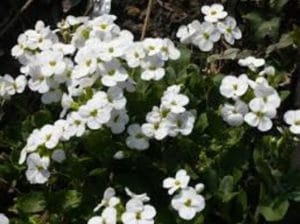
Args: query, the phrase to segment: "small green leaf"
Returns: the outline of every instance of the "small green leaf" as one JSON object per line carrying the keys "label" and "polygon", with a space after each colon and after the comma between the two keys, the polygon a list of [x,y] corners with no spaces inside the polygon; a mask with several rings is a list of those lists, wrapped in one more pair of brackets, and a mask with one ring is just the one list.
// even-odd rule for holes
{"label": "small green leaf", "polygon": [[276,12],[280,12],[283,8],[289,1],[290,0],[270,0],[270,5]]}
{"label": "small green leaf", "polygon": [[222,180],[219,187],[220,195],[224,203],[229,201],[239,193],[237,192],[233,192],[234,184],[234,178],[231,176],[225,176]]}
{"label": "small green leaf", "polygon": [[278,32],[280,23],[280,18],[278,17],[276,17],[268,21],[263,22],[258,28],[256,32],[256,37],[260,38],[264,38],[264,37],[268,36],[274,39],[278,36]]}
{"label": "small green leaf", "polygon": [[286,33],[288,34],[283,34],[280,39],[278,43],[274,44],[273,44],[269,46],[268,47],[266,51],[266,55],[268,55],[274,51],[277,50],[289,47],[290,46],[294,43],[294,41],[292,37],[291,33]]}
{"label": "small green leaf", "polygon": [[258,209],[261,215],[262,214],[266,220],[267,221],[273,222],[274,221],[280,221],[285,215],[289,207],[289,203],[288,200],[284,200],[276,198],[276,199],[272,201],[259,206]]}
{"label": "small green leaf", "polygon": [[42,192],[32,192],[18,199],[18,200],[16,205],[18,210],[24,213],[35,213],[40,212],[44,210],[46,206],[46,203],[45,198]]}

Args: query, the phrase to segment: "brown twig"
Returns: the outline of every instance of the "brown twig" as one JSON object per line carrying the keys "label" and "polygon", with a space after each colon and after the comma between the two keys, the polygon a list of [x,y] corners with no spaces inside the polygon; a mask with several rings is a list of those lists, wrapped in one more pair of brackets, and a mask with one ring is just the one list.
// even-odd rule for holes
{"label": "brown twig", "polygon": [[25,10],[35,1],[33,0],[27,0],[27,1],[18,12],[7,24],[0,32],[0,37],[2,37],[5,33],[14,23]]}
{"label": "brown twig", "polygon": [[86,9],[83,15],[85,16],[89,16],[87,15],[91,14],[91,12],[93,8],[94,4],[93,0],[89,0],[88,4],[87,5]]}
{"label": "brown twig", "polygon": [[145,17],[142,31],[141,38],[139,39],[143,40],[145,37],[149,21],[151,13],[152,6],[153,2],[153,0],[148,0],[148,4],[146,13],[146,17]]}

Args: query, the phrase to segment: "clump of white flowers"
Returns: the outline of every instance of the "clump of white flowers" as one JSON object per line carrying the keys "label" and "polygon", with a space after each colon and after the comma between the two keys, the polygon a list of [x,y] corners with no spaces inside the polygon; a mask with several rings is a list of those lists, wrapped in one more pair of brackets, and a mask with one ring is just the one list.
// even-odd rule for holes
{"label": "clump of white flowers", "polygon": [[264,70],[258,73],[257,69],[265,64],[265,60],[256,58],[251,56],[244,59],[239,59],[239,65],[249,67],[249,74],[250,74],[255,76],[255,80],[250,79],[247,74],[243,74],[238,77],[230,75],[224,77],[221,83],[220,90],[221,95],[222,95],[234,103],[227,103],[222,107],[221,112],[224,121],[225,121],[232,126],[240,126],[244,121],[250,126],[254,127],[263,132],[270,130],[273,125],[272,119],[276,117],[278,107],[280,106],[281,100],[278,93],[275,88],[270,85],[268,79],[271,76],[275,75],[275,69],[271,66],[266,67]]}
{"label": "clump of white flowers", "polygon": [[181,169],[176,174],[175,178],[171,177],[164,179],[163,184],[164,188],[168,189],[168,195],[172,195],[176,193],[171,202],[171,206],[176,210],[181,218],[185,220],[191,220],[195,217],[197,213],[201,212],[205,207],[205,201],[204,197],[200,193],[204,190],[204,186],[201,182],[194,187],[189,186],[190,177],[185,170]]}
{"label": "clump of white flowers", "polygon": [[204,19],[205,21],[201,23],[199,20],[195,20],[191,23],[187,25],[181,25],[176,35],[182,43],[187,44],[192,44],[198,47],[202,51],[207,52],[212,50],[215,43],[219,41],[223,35],[225,40],[228,44],[233,45],[235,41],[241,39],[242,35],[241,31],[237,26],[236,20],[228,14],[224,9],[223,5],[219,4],[214,4],[210,6],[205,5],[201,9],[202,13],[205,15]]}
{"label": "clump of white flowers", "polygon": [[154,224],[154,219],[156,215],[156,209],[151,205],[147,203],[150,199],[146,193],[142,194],[136,194],[131,191],[127,188],[125,188],[125,193],[131,198],[127,202],[125,206],[125,211],[123,209],[119,209],[124,207],[121,203],[120,198],[115,196],[116,192],[113,188],[107,188],[104,193],[103,198],[101,202],[94,210],[94,212],[98,212],[101,208],[101,215],[94,216],[88,220],[88,224],[115,224],[120,221],[124,224],[132,224],[130,223],[141,224],[145,223],[150,224]]}
{"label": "clump of white flowers", "polygon": [[[45,104],[61,104],[62,108],[59,119],[53,124],[46,124],[42,127],[33,131],[28,138],[26,145],[21,152],[20,163],[26,162],[27,166],[26,176],[31,184],[41,184],[46,182],[50,176],[49,168],[52,160],[59,163],[63,162],[66,158],[64,151],[64,143],[75,137],[81,137],[91,130],[98,130],[105,127],[110,129],[113,134],[122,134],[125,130],[130,118],[126,107],[127,103],[126,92],[135,92],[136,78],[146,81],[162,79],[166,73],[164,67],[168,60],[177,60],[180,56],[180,52],[171,40],[164,38],[147,38],[142,41],[135,41],[131,32],[121,29],[115,22],[117,16],[105,14],[95,18],[69,16],[58,24],[58,30],[52,30],[42,22],[38,21],[34,29],[28,30],[19,36],[17,45],[12,48],[12,55],[19,61],[22,66],[20,70],[22,74],[15,79],[8,75],[0,77],[0,95],[5,98],[16,93],[20,93],[24,91],[26,84],[30,90],[41,94],[41,101]],[[190,133],[195,119],[190,112],[185,111],[184,107],[188,102],[188,98],[179,93],[180,88],[176,87],[173,92],[169,89],[163,98],[161,107],[164,111],[164,120],[161,124],[168,125],[168,129],[163,129],[167,135],[174,136],[180,133],[186,135]],[[128,147],[142,150],[149,147],[148,139],[154,137],[145,127],[141,128],[134,124],[126,128],[130,137],[126,140]],[[135,71],[139,71],[139,77],[131,76]],[[176,98],[174,102],[169,101],[171,96]],[[155,139],[162,139],[161,135],[157,134]]]}
{"label": "clump of white flowers", "polygon": [[180,85],[172,85],[164,92],[161,99],[161,103],[159,107],[155,106],[153,107],[151,112],[146,115],[146,122],[140,126],[137,124],[130,125],[128,129],[129,136],[126,140],[128,147],[140,150],[148,149],[149,145],[148,140],[151,139],[161,140],[167,137],[167,136],[174,137],[178,136],[179,134],[184,136],[189,135],[192,131],[194,126],[195,120],[195,116],[194,111],[189,111],[185,108],[189,102],[189,98],[185,95],[180,93],[181,87]]}

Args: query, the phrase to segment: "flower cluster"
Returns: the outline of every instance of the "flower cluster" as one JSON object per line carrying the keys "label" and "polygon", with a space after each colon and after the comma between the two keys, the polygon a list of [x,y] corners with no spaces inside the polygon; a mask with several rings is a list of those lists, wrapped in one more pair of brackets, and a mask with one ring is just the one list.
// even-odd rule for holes
{"label": "flower cluster", "polygon": [[115,224],[120,221],[124,224],[129,224],[133,223],[137,224],[141,224],[145,223],[150,224],[154,224],[154,219],[156,215],[156,211],[154,207],[149,204],[145,204],[151,199],[145,194],[136,194],[131,191],[127,188],[125,188],[126,193],[131,198],[127,202],[125,206],[125,210],[123,213],[123,205],[121,205],[121,199],[115,196],[116,192],[113,188],[107,188],[104,193],[103,198],[101,202],[93,211],[96,212],[101,209],[102,211],[100,216],[95,216],[89,219],[88,224]]}
{"label": "flower cluster", "polygon": [[204,189],[204,185],[201,183],[197,184],[194,188],[189,186],[190,177],[185,170],[179,170],[176,174],[175,178],[171,177],[166,178],[163,182],[163,187],[168,189],[168,194],[173,195],[176,191],[177,193],[173,198],[171,202],[172,207],[176,210],[181,218],[185,220],[190,220],[194,218],[196,214],[202,211],[205,207],[205,201],[204,197],[200,194]]}
{"label": "flower cluster", "polygon": [[[222,107],[221,112],[223,118],[230,126],[240,126],[244,121],[250,126],[254,127],[263,132],[270,130],[272,128],[273,124],[271,119],[275,118],[277,114],[277,108],[280,106],[281,100],[275,88],[270,85],[268,78],[272,77],[275,73],[274,67],[269,66],[257,74],[256,70],[265,64],[265,60],[252,57],[246,57],[248,58],[238,60],[240,65],[248,67],[250,69],[249,74],[255,77],[255,81],[249,78],[248,74],[243,74],[238,77],[230,75],[225,77],[222,81],[220,88],[221,95],[233,101],[233,104],[227,103]],[[245,103],[246,100],[249,103]]]}
{"label": "flower cluster", "polygon": [[148,149],[149,145],[148,140],[151,139],[162,140],[168,136],[175,137],[180,134],[185,136],[190,134],[194,126],[195,120],[195,116],[192,111],[187,111],[185,107],[189,102],[189,98],[185,95],[180,93],[181,86],[177,85],[172,85],[164,92],[161,99],[161,103],[159,107],[155,106],[153,107],[151,112],[146,115],[146,119],[147,123],[145,123],[140,126],[137,124],[133,124],[128,128],[128,132],[129,136],[126,142],[128,147],[140,150]]}
{"label": "flower cluster", "polygon": [[[39,129],[35,129],[28,138],[26,145],[21,152],[20,163],[24,163],[27,157],[27,167],[26,176],[31,184],[41,184],[46,182],[51,174],[48,170],[50,163],[50,158],[57,162],[62,162],[66,157],[63,143],[74,137],[81,137],[91,130],[97,130],[105,127],[110,129],[113,134],[120,134],[126,130],[126,126],[130,119],[126,109],[126,92],[135,92],[135,78],[147,81],[152,80],[161,80],[165,75],[164,66],[168,60],[175,60],[180,57],[180,53],[171,40],[158,38],[147,38],[142,41],[134,41],[133,36],[129,31],[120,29],[114,22],[117,18],[113,15],[103,15],[92,19],[85,17],[77,17],[69,16],[58,24],[58,30],[52,30],[40,21],[36,23],[35,29],[25,31],[18,39],[18,44],[12,48],[12,55],[18,59],[22,66],[21,70],[22,74],[15,81],[9,76],[4,76],[5,87],[2,95],[11,95],[17,92],[22,92],[27,84],[29,89],[42,95],[40,100],[45,104],[60,103],[62,107],[61,116],[54,124],[47,124]],[[172,122],[178,122],[178,128],[168,135],[176,136],[179,132],[185,135],[192,131],[187,129],[194,123],[194,119],[190,113],[183,110],[167,112],[170,127]],[[141,149],[148,148],[149,133],[147,139],[136,147]],[[136,126],[131,126],[127,129],[130,136],[137,132]],[[175,91],[171,97],[181,97],[178,86],[177,96]],[[139,77],[131,76],[135,71],[139,71]],[[168,101],[167,96],[164,96],[163,101]],[[169,105],[163,108],[170,109]]]}
{"label": "flower cluster", "polygon": [[205,22],[201,23],[199,20],[195,20],[191,23],[186,26],[184,25],[180,26],[177,35],[181,42],[185,44],[192,44],[198,47],[202,51],[207,52],[212,50],[214,44],[220,40],[223,34],[225,40],[228,44],[233,45],[236,40],[241,39],[242,35],[240,30],[237,26],[236,20],[232,17],[227,15],[229,14],[223,9],[225,8],[220,4],[214,4],[210,6],[206,5],[201,8],[202,13],[206,16],[204,18]]}

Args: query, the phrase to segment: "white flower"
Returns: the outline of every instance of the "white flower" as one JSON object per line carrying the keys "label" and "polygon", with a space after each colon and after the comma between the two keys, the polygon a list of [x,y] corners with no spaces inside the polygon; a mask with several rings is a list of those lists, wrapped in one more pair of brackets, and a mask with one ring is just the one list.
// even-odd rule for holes
{"label": "white flower", "polygon": [[224,37],[227,42],[232,45],[234,44],[235,40],[241,39],[242,35],[240,30],[237,26],[236,21],[235,19],[231,17],[227,17],[224,22],[219,22],[217,25],[218,29],[224,34]]}
{"label": "white flower", "polygon": [[22,93],[24,90],[26,86],[27,82],[26,77],[23,75],[19,75],[14,81],[13,77],[7,74],[3,76],[3,80],[5,83],[5,92],[10,95],[13,95],[17,93]]}
{"label": "white flower", "polygon": [[211,4],[213,5],[209,6],[206,5],[201,8],[201,12],[205,15],[204,20],[208,22],[216,22],[221,19],[224,19],[227,15],[228,14],[224,9],[223,5],[219,4]]}
{"label": "white flower", "polygon": [[96,216],[89,219],[88,224],[116,224],[117,222],[117,212],[115,208],[107,207],[109,208],[105,208],[102,213],[101,216]]}
{"label": "white flower", "polygon": [[265,60],[261,58],[256,58],[252,56],[250,56],[243,59],[240,59],[238,62],[239,65],[244,67],[248,67],[250,70],[255,71],[256,71],[257,68],[263,66],[265,64]]}
{"label": "white flower", "polygon": [[221,112],[222,117],[225,122],[232,126],[238,126],[242,124],[244,120],[244,115],[248,112],[248,108],[247,104],[240,100],[237,100],[234,105],[228,104],[226,104],[222,107]]}
{"label": "white flower", "polygon": [[9,224],[9,219],[6,217],[7,216],[1,213],[0,214],[0,223],[3,224]]}
{"label": "white flower", "polygon": [[258,74],[261,76],[266,76],[264,75],[269,76],[274,76],[276,72],[274,67],[272,66],[268,66],[264,68],[265,69]]}
{"label": "white flower", "polygon": [[[111,109],[111,107],[107,105],[107,102],[102,100],[103,99],[97,100],[93,99],[87,102],[87,104],[80,107],[79,110],[79,115],[85,119],[86,119],[86,124],[89,128],[93,130],[99,129],[103,126],[102,125],[106,123],[110,120],[112,107]],[[106,94],[102,94],[105,95],[106,98]]]}
{"label": "white flower", "polygon": [[141,127],[142,131],[144,135],[150,138],[154,138],[157,140],[161,140],[165,138],[168,134],[169,126],[167,122],[161,121],[160,122],[150,123],[144,123]]}
{"label": "white flower", "polygon": [[220,94],[227,98],[231,98],[235,99],[242,96],[247,92],[248,88],[248,79],[247,75],[244,74],[237,77],[230,75],[223,78],[220,88]]}
{"label": "white flower", "polygon": [[45,125],[41,128],[40,132],[39,136],[40,136],[42,143],[43,144],[44,144],[46,148],[51,149],[55,148],[58,144],[61,136],[62,135],[61,130],[60,130],[56,127],[52,125]]}
{"label": "white flower", "polygon": [[99,204],[94,208],[94,212],[98,211],[100,208],[104,207],[108,207],[113,208],[117,206],[120,202],[120,199],[114,195],[116,195],[116,194],[115,190],[112,188],[110,187],[106,189],[103,195],[103,198],[100,204]]}
{"label": "white flower", "polygon": [[278,108],[280,106],[281,100],[277,92],[273,87],[269,85],[268,81],[264,78],[262,77],[258,77],[254,83],[251,82],[249,83],[254,90],[254,93],[256,97],[250,101],[261,101],[261,103],[265,104],[270,107]]}
{"label": "white flower", "polygon": [[107,99],[108,101],[114,109],[119,110],[124,109],[126,105],[127,100],[126,99],[123,94],[123,90],[117,86],[113,86],[115,87],[110,87],[107,92]]}
{"label": "white flower", "polygon": [[175,178],[170,177],[166,178],[163,182],[163,187],[167,189],[169,189],[168,192],[169,196],[170,195],[174,194],[177,190],[186,188],[187,187],[190,180],[190,177],[185,170],[181,169],[182,170],[177,171]]}
{"label": "white flower", "polygon": [[56,75],[60,75],[65,71],[66,65],[63,59],[63,54],[59,51],[42,51],[39,56],[38,58],[41,65],[41,72],[42,72],[44,76],[49,77],[55,74]]}
{"label": "white flower", "polygon": [[31,67],[30,70],[31,77],[28,82],[28,87],[33,91],[37,91],[40,93],[45,93],[49,91],[51,86],[51,80],[43,75],[41,71],[41,67],[37,66],[33,67]]}
{"label": "white flower", "polygon": [[199,31],[193,40],[193,44],[194,44],[199,47],[201,51],[207,52],[211,50],[212,50],[214,42],[217,42],[220,38],[220,33],[218,29],[216,28],[214,24],[207,22],[205,22],[200,25]]}
{"label": "white flower", "polygon": [[163,78],[165,74],[165,71],[163,67],[164,63],[164,62],[161,58],[156,56],[151,56],[153,57],[147,57],[142,61],[141,66],[144,70],[141,74],[141,79],[148,81],[151,80],[159,80]]}
{"label": "white flower", "polygon": [[120,134],[121,133],[125,130],[125,126],[128,122],[129,120],[129,116],[127,115],[127,111],[123,109],[124,110],[114,110],[112,111],[110,120],[107,124],[107,126],[111,129],[112,133],[116,134]]}
{"label": "white flower", "polygon": [[109,87],[116,86],[118,82],[123,82],[127,80],[128,76],[127,72],[120,64],[118,60],[114,60],[104,63],[103,68],[101,71],[102,76],[101,80],[103,85]]}
{"label": "white flower", "polygon": [[260,101],[251,101],[249,105],[250,108],[252,112],[247,113],[244,118],[244,119],[249,125],[253,127],[257,127],[262,132],[270,130],[272,128],[273,124],[271,120],[273,118],[276,116],[276,110],[274,107],[270,107]]}
{"label": "white flower", "polygon": [[194,20],[194,21],[186,26],[183,25],[179,27],[179,28],[176,34],[176,37],[179,38],[181,43],[188,44],[193,42],[193,40],[198,33],[201,28],[201,24],[198,20]]}
{"label": "white flower", "polygon": [[[170,110],[172,112],[177,114],[180,113],[184,112],[186,110],[184,106],[186,106],[189,102],[189,98],[185,95],[174,92],[168,91],[169,90],[165,91],[163,96],[161,99],[161,106],[166,108]],[[170,88],[169,86],[168,90]]]}
{"label": "white flower", "polygon": [[95,72],[98,66],[97,59],[93,50],[93,49],[87,47],[83,47],[85,48],[80,49],[76,55],[75,57],[75,61],[77,64],[74,69],[73,72],[73,76],[76,78],[81,78],[88,75],[89,74],[91,74]]}
{"label": "white flower", "polygon": [[[144,123],[141,128],[144,135],[150,138],[154,138],[158,140],[162,140],[164,138],[168,135],[169,125],[169,124],[166,119],[163,119],[164,113],[164,111],[161,111],[161,109],[155,106],[154,106],[151,112],[147,113],[146,117],[146,121],[149,123]],[[166,111],[166,116],[168,112],[169,111]]]}
{"label": "white flower", "polygon": [[195,185],[195,191],[200,194],[202,191],[203,193],[203,191],[205,187],[206,186],[202,183],[199,183]]}
{"label": "white flower", "polygon": [[80,48],[84,47],[87,40],[88,39],[90,38],[91,34],[91,29],[85,24],[83,24],[77,28],[75,33],[74,33],[72,37],[71,44],[75,46],[76,48]]}
{"label": "white flower", "polygon": [[134,44],[125,52],[125,58],[127,62],[129,67],[134,68],[135,68],[141,65],[141,61],[145,58],[146,55],[142,45],[142,43],[138,42]]}
{"label": "white flower", "polygon": [[158,38],[147,38],[142,42],[145,50],[148,56],[155,56],[160,55],[163,44],[164,44],[162,39]]}
{"label": "white flower", "polygon": [[118,150],[120,151],[118,151],[114,154],[113,158],[117,160],[121,160],[125,158],[125,154],[124,151]]}
{"label": "white flower", "polygon": [[104,61],[107,62],[108,62],[115,58],[123,56],[133,39],[133,38],[132,34],[128,32],[122,31],[119,37],[108,42],[98,44],[93,47],[99,47],[99,58]]}
{"label": "white flower", "polygon": [[60,149],[55,149],[57,150],[54,150],[51,157],[55,162],[62,163],[66,158],[66,156],[64,150]]}
{"label": "white flower", "polygon": [[137,194],[133,192],[127,187],[125,187],[125,191],[127,195],[131,197],[132,199],[136,199],[143,202],[147,202],[151,200],[150,199],[147,194],[148,193]]}
{"label": "white flower", "polygon": [[122,214],[121,219],[124,224],[154,224],[154,218],[156,215],[156,211],[154,207],[150,205],[144,205],[142,201],[135,199],[130,199],[126,204],[126,211]]}
{"label": "white flower", "polygon": [[22,34],[18,36],[18,41],[17,39],[18,44],[13,47],[11,51],[12,56],[17,58],[22,57],[25,53],[26,44],[27,38],[25,34]]}
{"label": "white flower", "polygon": [[49,158],[47,157],[40,157],[39,154],[35,153],[33,153],[29,155],[27,159],[27,165],[26,176],[28,180],[31,184],[42,184],[46,182],[50,176],[50,172],[47,170],[49,166],[50,162]]}
{"label": "white flower", "polygon": [[105,15],[100,16],[93,19],[94,20],[89,21],[89,23],[93,30],[92,35],[98,37],[102,39],[109,38],[111,38],[111,32],[115,29],[117,29],[116,23],[115,25],[114,22],[115,21],[117,17],[113,15],[109,15],[105,14]]}
{"label": "white flower", "polygon": [[74,102],[73,98],[69,95],[65,93],[62,96],[61,101],[61,105],[63,110],[61,112],[60,117],[64,117],[67,112],[71,107],[73,102]]}
{"label": "white flower", "polygon": [[43,143],[43,141],[41,137],[41,134],[39,129],[35,129],[30,135],[27,139],[27,143],[25,147],[22,149],[19,161],[19,164],[21,164],[25,162],[26,157],[27,153],[36,151],[39,146]]}
{"label": "white flower", "polygon": [[205,201],[204,197],[196,192],[194,188],[188,187],[189,188],[182,189],[179,194],[175,195],[171,202],[172,207],[177,211],[179,212],[179,216],[183,219],[186,220],[190,220],[194,218],[197,213],[202,211],[205,207]]}
{"label": "white flower", "polygon": [[140,150],[144,150],[149,148],[149,142],[148,138],[144,135],[139,124],[132,124],[128,127],[127,131],[129,135],[126,140],[126,143],[129,148],[134,149]]}
{"label": "white flower", "polygon": [[180,51],[176,48],[174,44],[170,39],[166,38],[164,39],[163,40],[163,45],[160,52],[161,58],[166,61],[170,59],[173,60],[177,60],[180,56]]}
{"label": "white flower", "polygon": [[68,114],[66,121],[67,121],[68,125],[65,132],[67,132],[67,136],[73,137],[72,136],[80,137],[85,133],[86,127],[86,119],[80,116],[78,112],[70,112],[72,113]]}
{"label": "white flower", "polygon": [[189,111],[185,111],[185,112],[179,114],[169,113],[166,119],[169,124],[168,135],[172,137],[174,137],[178,135],[179,133],[185,136],[191,134],[192,131],[194,126],[195,120],[195,115]]}
{"label": "white flower", "polygon": [[285,112],[284,116],[284,120],[289,126],[290,124],[289,130],[294,134],[300,134],[300,110],[290,110],[286,112]]}

